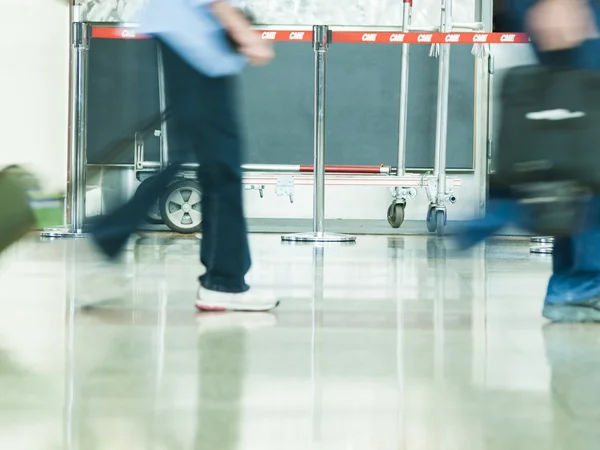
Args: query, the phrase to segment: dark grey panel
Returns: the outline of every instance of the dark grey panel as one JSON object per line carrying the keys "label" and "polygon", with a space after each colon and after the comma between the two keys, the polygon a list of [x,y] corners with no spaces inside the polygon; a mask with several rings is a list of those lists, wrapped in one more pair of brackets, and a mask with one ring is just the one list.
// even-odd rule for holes
{"label": "dark grey panel", "polygon": [[[399,111],[400,47],[396,45],[339,44],[331,45],[328,54],[328,71],[326,125],[326,163],[333,164],[395,165],[397,160]],[[313,140],[313,53],[309,44],[284,44],[277,45],[277,60],[267,68],[250,69],[243,78],[243,97],[248,140],[248,160],[252,163],[311,163]],[[434,155],[438,60],[429,57],[429,46],[413,46],[411,52],[411,76],[410,81],[407,166],[411,168],[433,168]],[[474,64],[470,46],[454,46],[452,51],[448,143],[448,167],[454,169],[473,169]]]}
{"label": "dark grey panel", "polygon": [[[397,160],[400,59],[400,45],[332,44],[328,53],[328,72],[326,124],[326,163],[333,164],[395,165]],[[276,43],[277,57],[271,66],[247,69],[241,80],[242,113],[247,139],[247,162],[267,164],[311,164],[313,156],[313,103],[314,55],[310,43]],[[117,160],[106,161],[101,153],[113,142],[132,138],[136,129],[159,111],[156,45],[153,41],[93,40],[90,56],[88,127],[88,162],[93,163],[110,162],[129,163],[133,162],[133,148]],[[428,56],[429,46],[412,46],[409,109],[407,167],[412,168],[429,168],[433,166],[438,61]],[[473,57],[470,53],[470,46],[452,46],[449,128],[448,167],[452,169],[473,169]],[[159,140],[150,136],[146,143],[146,158],[157,161],[159,157]],[[170,149],[175,152],[182,143],[172,128],[169,137]]]}
{"label": "dark grey panel", "polygon": [[[88,102],[88,147],[87,151],[88,163],[133,163],[134,148],[130,147],[117,158],[107,162],[105,153],[114,143],[126,139],[132,140],[136,131],[146,122],[159,113],[158,71],[156,43],[150,40],[138,41],[103,39],[92,39],[89,55]],[[145,148],[147,159],[158,160],[160,144],[159,138],[151,137],[147,138]]]}
{"label": "dark grey panel", "polygon": [[311,164],[313,159],[313,102],[314,54],[311,43],[276,43],[275,48],[277,56],[273,63],[265,67],[247,68],[241,81],[241,93],[243,108],[243,118],[247,139],[247,161],[251,163],[270,164]]}
{"label": "dark grey panel", "polygon": [[[399,87],[401,63],[401,48],[396,45],[335,44],[330,48],[328,64],[328,126],[327,139],[328,162],[338,164],[383,164],[396,165],[397,159],[399,116]],[[430,46],[416,45],[411,48],[409,88],[409,111],[407,145],[407,168],[433,168],[434,154],[438,69],[438,60],[429,57]],[[452,51],[450,104],[448,140],[448,167],[455,169],[473,169],[473,110],[474,106],[473,69],[473,57],[468,46],[455,46]]]}
{"label": "dark grey panel", "polygon": [[[438,59],[429,57],[430,46],[416,45],[411,48],[411,66],[409,94],[409,111],[407,145],[407,168],[432,168],[434,161],[436,117],[438,71]],[[473,170],[474,91],[474,57],[471,53],[471,45],[453,45],[451,49],[449,104],[447,152],[447,168],[452,169]]]}

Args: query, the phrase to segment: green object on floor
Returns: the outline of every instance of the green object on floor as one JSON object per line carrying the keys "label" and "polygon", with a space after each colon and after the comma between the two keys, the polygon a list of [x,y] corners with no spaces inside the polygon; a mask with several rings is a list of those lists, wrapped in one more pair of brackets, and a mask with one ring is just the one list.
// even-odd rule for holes
{"label": "green object on floor", "polygon": [[39,229],[59,226],[64,223],[64,197],[60,194],[49,194],[41,191],[37,179],[30,173],[18,166],[10,166],[0,171],[0,253],[21,238],[32,229]]}
{"label": "green object on floor", "polygon": [[0,171],[0,252],[4,251],[7,247],[17,241],[27,233],[35,224],[35,218],[31,207],[28,193],[30,188],[34,187],[33,178],[31,176],[18,167],[12,166]]}
{"label": "green object on floor", "polygon": [[35,219],[35,228],[40,229],[58,227],[63,225],[64,221],[64,196],[57,194],[51,195],[38,192],[29,192],[30,203]]}

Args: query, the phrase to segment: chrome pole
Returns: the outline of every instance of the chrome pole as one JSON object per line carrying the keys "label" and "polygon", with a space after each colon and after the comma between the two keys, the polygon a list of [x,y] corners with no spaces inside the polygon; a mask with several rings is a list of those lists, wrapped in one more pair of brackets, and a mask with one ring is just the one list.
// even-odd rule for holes
{"label": "chrome pole", "polygon": [[[401,59],[400,90],[399,94],[400,98],[399,121],[399,142],[397,162],[397,176],[405,176],[406,166],[406,150],[407,134],[408,106],[410,49],[410,44],[403,43],[401,50]],[[408,32],[410,25],[410,20],[412,4],[412,0],[404,0],[403,9],[403,13],[402,32]]]}
{"label": "chrome pole", "polygon": [[[436,122],[436,139],[435,154],[434,175],[437,179],[437,183],[436,206],[444,207],[446,191],[446,164],[447,142],[448,118],[449,89],[450,67],[450,44],[441,44],[441,51],[439,64],[438,81],[437,115]],[[451,25],[452,9],[452,0],[442,0],[442,7],[441,32],[450,32],[452,29]]]}
{"label": "chrome pole", "polygon": [[69,123],[68,166],[65,213],[65,228],[43,230],[41,235],[48,238],[69,237],[75,238],[86,236],[83,232],[86,208],[86,185],[87,113],[87,91],[88,55],[91,33],[91,25],[82,21],[80,6],[76,0],[70,6],[71,40],[70,56]]}
{"label": "chrome pole", "polygon": [[321,26],[314,29],[315,72],[314,75],[314,176],[315,180],[314,185],[313,216],[313,232],[319,234],[323,234],[324,230],[325,186],[325,163],[324,158],[325,136],[325,113],[326,91],[326,54],[328,47],[328,28]]}
{"label": "chrome pole", "polygon": [[325,25],[318,25],[313,27],[314,67],[314,180],[313,203],[313,232],[282,236],[282,241],[301,242],[353,242],[357,239],[352,236],[324,233],[325,195],[325,122],[326,100],[326,55],[330,41],[329,27]]}
{"label": "chrome pole", "polygon": [[157,44],[158,79],[159,89],[159,106],[161,113],[161,123],[160,158],[161,170],[164,170],[168,166],[169,162],[168,128],[166,117],[167,107],[166,96],[165,81],[163,57],[161,46]]}

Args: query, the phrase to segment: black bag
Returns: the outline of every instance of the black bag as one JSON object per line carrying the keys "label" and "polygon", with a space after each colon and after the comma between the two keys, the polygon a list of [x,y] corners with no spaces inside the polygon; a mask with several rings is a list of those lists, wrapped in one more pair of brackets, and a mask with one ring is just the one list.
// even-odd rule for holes
{"label": "black bag", "polygon": [[501,96],[501,121],[495,172],[490,180],[491,189],[516,199],[523,207],[526,225],[531,231],[545,235],[567,235],[581,227],[586,215],[586,206],[592,196],[600,193],[600,72],[552,68],[540,66],[527,66],[510,69],[504,81]]}

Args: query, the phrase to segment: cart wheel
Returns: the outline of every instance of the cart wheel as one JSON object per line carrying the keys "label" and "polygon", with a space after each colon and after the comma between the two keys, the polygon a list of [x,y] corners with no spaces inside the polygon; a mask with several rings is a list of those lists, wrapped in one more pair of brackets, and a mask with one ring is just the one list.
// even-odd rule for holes
{"label": "cart wheel", "polygon": [[446,224],[446,211],[444,210],[436,210],[435,213],[436,226],[436,230],[435,230],[438,236],[442,236],[444,235],[444,231]]}
{"label": "cart wheel", "polygon": [[436,231],[437,227],[436,215],[435,212],[436,210],[434,205],[430,204],[428,209],[426,221],[427,228],[429,232],[433,233]]}
{"label": "cart wheel", "polygon": [[164,222],[170,229],[176,232],[184,234],[190,234],[198,232],[201,228],[202,224],[201,207],[201,196],[200,187],[197,182],[190,180],[184,180],[173,183],[169,186],[163,194],[159,203],[161,215]]}
{"label": "cart wheel", "polygon": [[[161,215],[159,205],[158,199],[156,202],[150,209],[147,213],[145,220],[151,224],[163,224],[164,222]],[[141,182],[138,187],[138,191],[140,189],[145,189],[152,177],[150,177]]]}
{"label": "cart wheel", "polygon": [[405,203],[399,203],[393,202],[389,207],[387,213],[387,219],[392,228],[400,228],[405,218]]}

